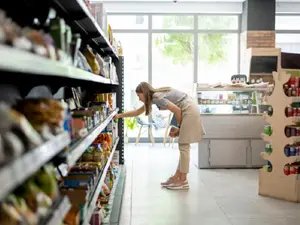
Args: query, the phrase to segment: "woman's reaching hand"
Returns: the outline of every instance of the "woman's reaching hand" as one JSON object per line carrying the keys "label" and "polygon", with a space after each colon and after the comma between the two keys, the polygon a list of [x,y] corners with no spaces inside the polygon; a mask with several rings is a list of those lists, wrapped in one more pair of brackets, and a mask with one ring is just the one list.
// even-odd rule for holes
{"label": "woman's reaching hand", "polygon": [[121,118],[121,116],[122,115],[118,114],[114,116],[113,120],[117,120]]}

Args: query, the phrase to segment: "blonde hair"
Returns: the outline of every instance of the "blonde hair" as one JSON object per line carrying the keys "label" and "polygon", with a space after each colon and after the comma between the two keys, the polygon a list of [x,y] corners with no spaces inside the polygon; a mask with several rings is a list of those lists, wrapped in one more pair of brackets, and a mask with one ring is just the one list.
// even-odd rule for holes
{"label": "blonde hair", "polygon": [[171,91],[171,89],[170,87],[154,88],[148,83],[146,82],[141,82],[136,88],[136,93],[141,93],[144,95],[145,99],[144,105],[145,107],[145,114],[148,115],[151,113],[152,109],[152,102],[154,93],[159,92],[166,92]]}

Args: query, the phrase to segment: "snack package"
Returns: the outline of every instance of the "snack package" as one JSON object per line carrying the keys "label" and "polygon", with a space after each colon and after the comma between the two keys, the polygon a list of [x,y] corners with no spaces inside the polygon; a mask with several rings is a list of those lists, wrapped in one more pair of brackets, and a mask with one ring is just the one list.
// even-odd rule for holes
{"label": "snack package", "polygon": [[85,152],[84,152],[82,156],[82,160],[80,161],[85,162],[93,162],[94,156],[94,150],[93,146],[91,146],[87,148]]}
{"label": "snack package", "polygon": [[39,217],[41,217],[46,216],[48,211],[52,204],[52,201],[50,197],[49,197],[42,191],[39,188],[32,179],[28,180],[28,181],[18,188],[17,188],[15,193],[17,197],[23,198],[30,209],[32,211]]}
{"label": "snack package", "polygon": [[109,188],[106,184],[103,184],[102,189],[103,193],[107,196],[108,194],[109,196],[111,192]]}
{"label": "snack package", "polygon": [[87,60],[87,61],[91,68],[93,73],[98,74],[99,76],[100,72],[100,67],[92,50],[88,45],[84,53],[84,54]]}
{"label": "snack package", "polygon": [[55,167],[53,165],[49,164],[48,164],[38,171],[34,177],[34,180],[40,189],[54,201],[59,195],[59,191],[56,179],[55,170],[54,171]]}
{"label": "snack package", "polygon": [[79,50],[78,55],[78,63],[77,67],[89,72],[92,72],[92,70],[90,66],[87,61],[87,60],[81,52]]}
{"label": "snack package", "polygon": [[105,71],[104,68],[104,61],[98,53],[96,55],[96,59],[99,65],[100,69],[100,75],[104,77],[106,77]]}
{"label": "snack package", "polygon": [[16,225],[23,224],[23,222],[25,222],[19,212],[13,206],[13,205],[5,203],[0,203],[0,224],[7,225]]}
{"label": "snack package", "polygon": [[37,215],[32,212],[27,205],[24,199],[19,197],[13,196],[15,195],[11,195],[7,198],[7,202],[13,206],[18,212],[18,213],[24,217],[28,225],[37,225],[38,223],[38,219]]}

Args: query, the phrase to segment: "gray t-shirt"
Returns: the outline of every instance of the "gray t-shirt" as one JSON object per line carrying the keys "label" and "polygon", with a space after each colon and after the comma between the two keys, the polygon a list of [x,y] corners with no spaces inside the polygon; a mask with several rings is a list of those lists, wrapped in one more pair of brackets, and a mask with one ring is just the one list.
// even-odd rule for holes
{"label": "gray t-shirt", "polygon": [[163,92],[158,92],[154,93],[152,103],[156,105],[159,109],[166,109],[168,105],[169,102],[171,102],[181,108],[185,105],[185,103],[191,102],[191,98],[185,93],[175,89],[171,89],[171,91]]}

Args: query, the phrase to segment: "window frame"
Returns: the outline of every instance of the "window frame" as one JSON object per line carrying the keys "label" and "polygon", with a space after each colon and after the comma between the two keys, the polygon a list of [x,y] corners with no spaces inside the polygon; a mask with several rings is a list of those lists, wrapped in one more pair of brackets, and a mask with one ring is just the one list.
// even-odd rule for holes
{"label": "window frame", "polygon": [[[237,45],[238,45],[237,58],[238,59],[237,66],[237,70],[240,74],[241,48],[240,40],[241,28],[241,14],[235,13],[231,14],[225,13],[146,13],[143,12],[139,13],[107,13],[107,20],[109,24],[109,16],[114,15],[123,16],[121,15],[127,16],[132,15],[130,16],[143,15],[148,16],[148,29],[127,29],[126,27],[123,29],[115,29],[112,27],[113,33],[132,33],[130,34],[139,33],[148,33],[148,60],[149,58],[148,67],[148,82],[152,84],[152,45],[153,41],[152,38],[153,34],[162,33],[192,33],[194,36],[194,43],[198,43],[198,35],[205,33],[220,33],[229,34],[233,33],[238,34]],[[193,28],[189,29],[156,29],[152,27],[153,20],[153,16],[194,16],[194,24]],[[198,28],[198,21],[199,17],[204,15],[217,16],[236,16],[238,19],[238,25],[237,29],[229,30],[231,29],[211,29],[207,30]],[[193,83],[198,83],[198,44],[195,44],[193,54],[194,52],[193,73]],[[146,142],[149,140],[146,138],[141,138],[140,141],[142,142]],[[156,141],[162,142],[163,138],[155,138]],[[134,139],[130,139],[130,142],[134,142]],[[151,117],[149,117],[149,121],[151,121]]]}

